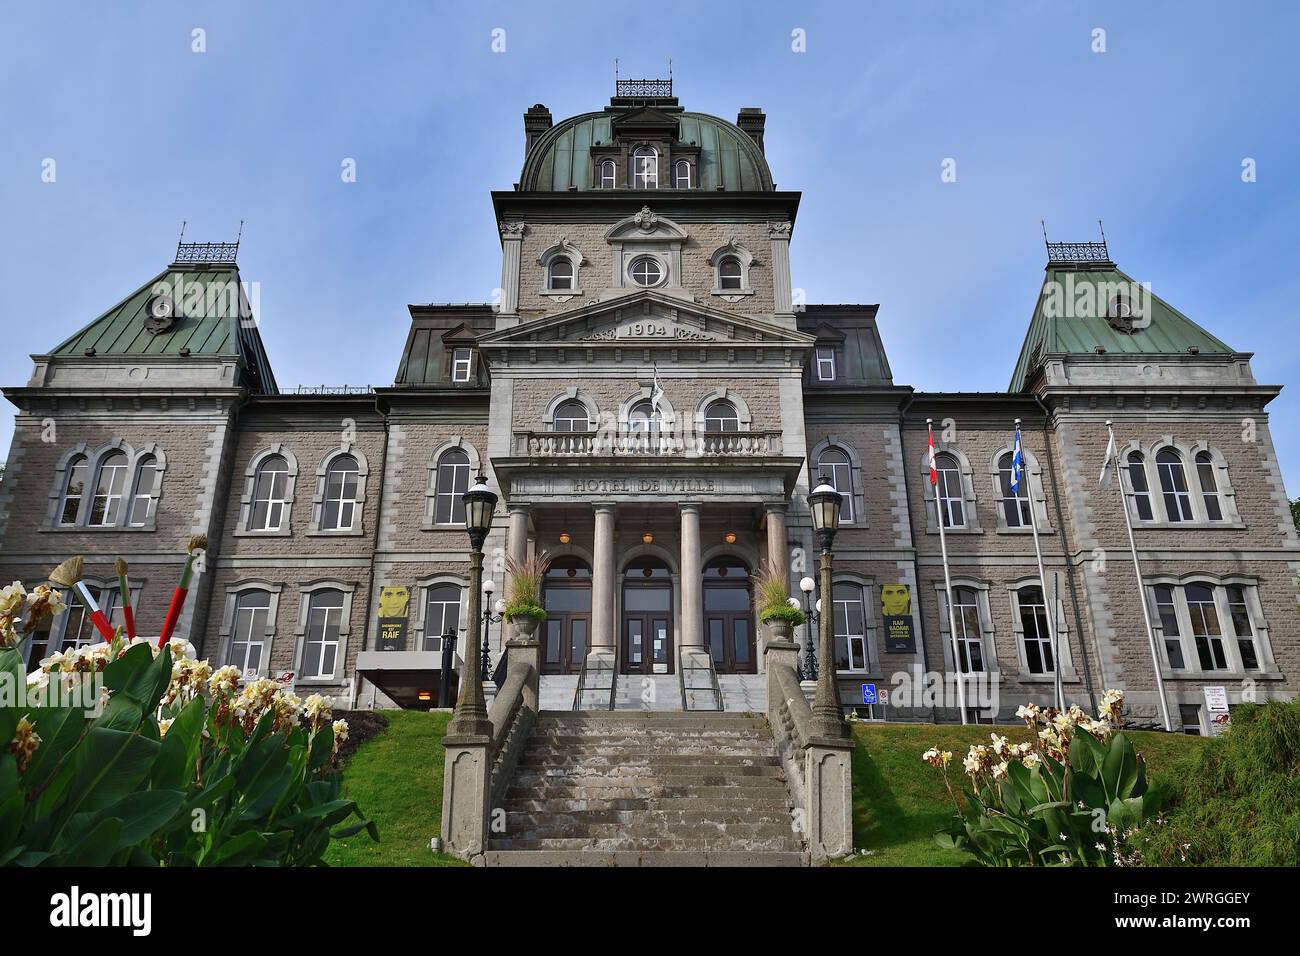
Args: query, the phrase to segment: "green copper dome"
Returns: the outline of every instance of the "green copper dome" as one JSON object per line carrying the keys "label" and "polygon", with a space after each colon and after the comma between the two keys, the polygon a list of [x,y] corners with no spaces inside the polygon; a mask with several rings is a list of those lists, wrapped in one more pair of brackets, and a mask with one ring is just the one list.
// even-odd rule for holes
{"label": "green copper dome", "polygon": [[[674,116],[679,122],[677,140],[699,148],[697,189],[706,191],[773,191],[772,176],[762,152],[755,141],[735,124],[711,115],[689,112],[675,112]],[[613,141],[612,124],[618,114],[612,111],[583,114],[561,121],[540,136],[526,157],[520,181],[520,191],[587,191],[593,189],[592,145],[610,145]]]}

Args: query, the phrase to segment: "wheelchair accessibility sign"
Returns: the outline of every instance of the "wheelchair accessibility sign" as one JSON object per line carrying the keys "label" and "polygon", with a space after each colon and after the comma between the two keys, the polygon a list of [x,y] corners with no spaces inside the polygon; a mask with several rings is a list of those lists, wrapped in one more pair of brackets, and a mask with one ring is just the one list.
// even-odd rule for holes
{"label": "wheelchair accessibility sign", "polygon": [[865,683],[861,685],[862,697],[862,703],[865,705],[883,705],[887,703],[888,695],[887,690],[882,689],[878,692],[875,683]]}

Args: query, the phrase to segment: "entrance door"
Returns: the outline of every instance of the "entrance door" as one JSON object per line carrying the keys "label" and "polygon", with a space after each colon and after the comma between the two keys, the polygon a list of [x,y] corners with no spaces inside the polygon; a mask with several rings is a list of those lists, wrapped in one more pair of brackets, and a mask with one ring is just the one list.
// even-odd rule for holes
{"label": "entrance door", "polygon": [[558,674],[579,672],[588,649],[591,619],[591,568],[579,558],[563,557],[551,562],[544,579],[544,603],[548,616],[541,629],[543,673]]}
{"label": "entrance door", "polygon": [[621,630],[621,674],[673,674],[672,589],[669,569],[660,560],[647,558],[631,563],[625,573],[623,592]]}
{"label": "entrance door", "polygon": [[725,556],[709,562],[704,571],[704,621],[705,635],[715,669],[720,673],[755,673],[757,663],[752,614],[752,602],[749,567],[737,558]]}

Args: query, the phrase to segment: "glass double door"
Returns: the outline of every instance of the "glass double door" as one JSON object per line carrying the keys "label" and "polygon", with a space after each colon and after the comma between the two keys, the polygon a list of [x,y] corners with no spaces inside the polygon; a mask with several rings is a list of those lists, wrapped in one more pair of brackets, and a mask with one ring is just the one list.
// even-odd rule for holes
{"label": "glass double door", "polygon": [[622,674],[669,674],[674,673],[672,595],[671,587],[666,586],[628,584],[624,589],[621,627],[622,639]]}
{"label": "glass double door", "polygon": [[544,599],[547,617],[541,629],[542,671],[548,674],[579,673],[588,650],[591,622],[591,602],[590,569],[585,563],[573,558],[561,558],[554,562],[546,573]]}
{"label": "glass double door", "polygon": [[704,593],[704,617],[705,637],[717,673],[756,673],[756,652],[750,605],[750,589],[744,585],[720,585],[706,582]]}

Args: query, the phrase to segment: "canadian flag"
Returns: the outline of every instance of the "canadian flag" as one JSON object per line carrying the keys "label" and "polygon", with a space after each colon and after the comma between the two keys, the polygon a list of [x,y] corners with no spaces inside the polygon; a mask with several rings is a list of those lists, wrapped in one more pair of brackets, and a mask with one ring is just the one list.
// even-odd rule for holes
{"label": "canadian flag", "polygon": [[929,479],[931,484],[937,486],[938,480],[938,475],[932,425],[928,425],[928,449]]}

